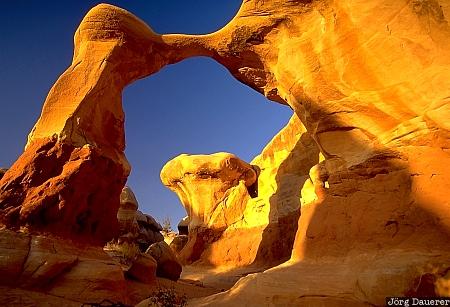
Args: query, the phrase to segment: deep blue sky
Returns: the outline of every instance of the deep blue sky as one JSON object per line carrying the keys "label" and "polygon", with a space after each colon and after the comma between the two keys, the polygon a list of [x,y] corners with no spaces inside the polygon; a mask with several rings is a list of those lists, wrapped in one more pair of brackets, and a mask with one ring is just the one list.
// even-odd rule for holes
{"label": "deep blue sky", "polygon": [[[160,169],[167,161],[181,153],[199,154],[226,151],[233,153],[249,162],[287,122],[292,112],[289,108],[270,102],[263,96],[235,80],[228,71],[210,59],[194,58],[165,68],[156,74],[133,84],[126,88],[123,94],[123,101],[126,117],[127,156],[133,168],[128,181],[139,201],[141,210],[152,215],[159,220],[170,216],[173,227],[186,214],[175,194],[164,187],[159,180]],[[86,12],[100,1],[0,1],[0,101],[1,105],[0,138],[1,142],[0,167],[9,167],[23,151],[27,136],[38,117],[48,91],[60,74],[71,64],[73,45],[73,33]],[[241,4],[241,0],[214,1],[210,0],[183,1],[179,0],[108,1],[130,11],[146,22],[158,33],[182,33],[201,34],[215,31],[232,19]]]}

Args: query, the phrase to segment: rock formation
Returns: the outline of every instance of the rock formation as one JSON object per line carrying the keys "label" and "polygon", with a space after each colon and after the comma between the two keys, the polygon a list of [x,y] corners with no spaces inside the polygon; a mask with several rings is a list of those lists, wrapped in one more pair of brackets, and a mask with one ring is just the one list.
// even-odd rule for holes
{"label": "rock formation", "polygon": [[134,278],[142,282],[150,284],[154,283],[157,270],[157,262],[153,257],[149,255],[144,253],[145,254],[139,254],[132,264],[130,268],[127,273]]}
{"label": "rock formation", "polygon": [[162,227],[152,216],[145,214],[138,210],[139,205],[133,192],[130,187],[126,186],[125,185],[120,196],[120,206],[117,213],[117,217],[119,224],[119,241],[126,241],[129,243],[137,243],[143,253],[151,244],[165,240],[163,236],[160,232]]}
{"label": "rock formation", "polygon": [[6,168],[0,168],[0,179],[3,177],[7,170]]}
{"label": "rock formation", "polygon": [[156,273],[157,276],[167,278],[175,281],[179,279],[182,271],[182,267],[176,256],[168,244],[163,241],[152,244],[145,253],[155,259],[157,264]]}
{"label": "rock formation", "polygon": [[[245,219],[231,226],[223,216],[203,214],[205,207],[189,208],[193,225],[205,224],[214,229],[224,229],[220,237],[211,239],[200,257],[212,263],[242,265],[255,262],[259,255],[270,255],[280,249],[284,252],[272,258],[283,257],[290,244],[275,249],[271,243],[284,222],[292,227],[294,216],[301,216],[289,235],[296,229],[290,261],[263,273],[246,276],[229,291],[193,302],[194,306],[247,305],[329,305],[340,306],[382,305],[386,295],[422,294],[449,295],[450,235],[449,173],[450,151],[449,119],[450,75],[450,5],[444,0],[389,1],[385,0],[352,1],[314,0],[248,0],[244,1],[236,17],[223,29],[207,35],[156,35],[141,21],[126,11],[109,5],[98,5],[86,15],[76,32],[73,62],[50,91],[39,119],[30,134],[26,150],[0,181],[0,215],[3,226],[16,230],[25,227],[34,232],[46,232],[76,240],[103,243],[117,233],[118,225],[112,225],[119,207],[119,197],[130,169],[124,154],[123,114],[121,104],[121,91],[128,83],[156,72],[164,66],[191,56],[209,56],[221,63],[239,80],[274,101],[289,105],[295,113],[297,124],[289,124],[253,163],[262,169],[258,179],[258,197],[264,197],[261,206],[250,199],[258,199],[235,188],[236,201],[231,203]],[[236,255],[250,254],[242,262]],[[7,273],[16,277],[19,270]],[[266,167],[276,173],[264,172]]]}
{"label": "rock formation", "polygon": [[[99,248],[76,244],[57,238],[42,235],[38,236],[4,230],[0,234],[0,286],[22,289],[21,296],[26,297],[36,292],[46,293],[46,297],[34,298],[33,306],[55,305],[55,299],[59,298],[64,306],[72,305],[76,302],[79,307],[82,302],[99,302],[106,298],[116,301],[128,302],[127,285],[121,267],[110,258]],[[1,306],[10,306],[11,302],[8,294],[9,290],[1,288],[0,302]],[[25,299],[18,305],[24,305]]]}
{"label": "rock formation", "polygon": [[446,82],[450,72],[450,30],[447,21],[450,15],[450,6],[444,1],[395,1],[372,0],[361,2],[339,1],[246,1],[234,20],[214,36],[223,35],[217,44],[220,55],[218,59],[241,81],[264,93],[268,98],[289,103],[320,150],[319,162],[310,168],[309,175],[300,192],[301,213],[290,262],[268,271],[243,278],[231,291],[192,303],[196,306],[213,306],[277,304],[283,305],[328,304],[338,306],[383,305],[385,295],[423,294],[448,295],[448,285],[450,217],[448,168],[449,157],[449,86]]}
{"label": "rock formation", "polygon": [[189,216],[189,228],[192,229],[203,226],[214,225],[211,218],[217,207],[220,201],[228,196],[226,193],[230,188],[235,187],[242,183],[244,187],[250,187],[256,182],[256,173],[251,166],[241,160],[233,154],[225,153],[217,153],[210,155],[187,155],[183,154],[168,162],[163,168],[161,172],[161,181],[178,195]]}
{"label": "rock formation", "polygon": [[75,44],[72,64],[59,78],[48,94],[40,117],[30,133],[25,151],[0,181],[0,222],[13,230],[24,226],[34,231],[45,231],[69,238],[103,244],[118,233],[118,225],[114,221],[119,205],[119,196],[131,169],[125,157],[124,118],[121,102],[121,92],[127,84],[156,72],[164,66],[193,55],[208,53],[205,48],[197,46],[182,49],[167,44],[143,22],[125,10],[110,5],[100,4],[89,11],[76,31],[74,39]]}
{"label": "rock formation", "polygon": [[[269,266],[289,259],[294,241],[300,211],[300,191],[306,181],[310,182],[308,170],[319,161],[319,150],[296,115],[293,115],[286,127],[270,142],[259,156],[255,158],[247,168],[259,173],[256,183],[252,179],[249,183],[239,182],[215,185],[210,183],[213,179],[206,176],[201,177],[194,175],[207,171],[206,161],[214,159],[216,155],[206,157],[182,155],[169,162],[161,172],[162,181],[179,195],[181,201],[189,202],[192,212],[198,205],[211,208],[203,214],[208,222],[196,226],[189,223],[190,239],[185,249],[180,252],[180,259],[184,262],[190,263],[199,259],[208,264],[230,266],[240,266],[256,263],[263,266]],[[305,190],[303,200],[308,199],[314,191],[312,183]],[[200,158],[203,163],[193,164],[191,160]],[[183,162],[190,165],[186,170],[179,166]],[[192,175],[196,180],[187,181]],[[223,163],[217,167],[229,167]],[[188,176],[178,175],[186,172]]]}
{"label": "rock formation", "polygon": [[[236,78],[276,101],[289,104],[298,116],[321,153],[315,157],[315,165],[311,165],[299,194],[301,210],[291,261],[284,266],[245,278],[230,291],[195,303],[199,305],[262,304],[275,303],[289,305],[330,302],[343,305],[384,304],[384,296],[390,293],[419,293],[428,287],[434,293],[443,295],[447,293],[449,258],[448,242],[450,230],[449,182],[446,169],[449,161],[449,86],[446,82],[450,72],[450,29],[447,22],[450,14],[450,6],[444,1],[405,1],[390,2],[374,0],[357,3],[348,1],[274,1],[245,1],[236,17],[225,28],[204,38],[217,53],[214,58],[227,67]],[[325,276],[318,273],[328,262],[336,273]],[[423,284],[420,280],[432,280],[431,287]],[[298,191],[286,193],[294,198]],[[391,280],[388,287],[382,280]],[[220,247],[216,258],[222,256]]]}
{"label": "rock formation", "polygon": [[180,221],[177,226],[178,230],[178,233],[181,235],[188,235],[189,231],[189,222],[190,224],[189,216],[187,216],[180,220]]}

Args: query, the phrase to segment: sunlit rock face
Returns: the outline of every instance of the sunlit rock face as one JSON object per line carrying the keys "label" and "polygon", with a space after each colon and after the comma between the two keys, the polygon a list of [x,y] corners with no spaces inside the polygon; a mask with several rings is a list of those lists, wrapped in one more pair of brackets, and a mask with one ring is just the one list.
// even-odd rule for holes
{"label": "sunlit rock face", "polygon": [[[196,175],[200,172],[207,173],[209,160],[218,160],[217,155],[201,156],[182,155],[169,162],[162,170],[161,175],[163,182],[178,194],[183,203],[189,202],[201,208],[206,206],[215,210],[203,210],[202,214],[207,222],[200,225],[189,224],[189,241],[179,256],[188,263],[195,261],[202,263],[231,267],[249,265],[270,266],[288,260],[291,254],[300,212],[301,200],[300,191],[309,177],[309,169],[319,161],[319,151],[315,143],[295,113],[288,123],[249,165],[244,162],[241,172],[256,170],[258,176],[256,181],[252,171],[251,181],[244,176],[236,174],[231,181],[214,179],[207,176],[200,177]],[[221,169],[224,174],[229,163],[215,163],[215,169]],[[310,197],[311,193],[315,195],[313,185],[304,189],[309,193],[306,197]],[[190,166],[187,172],[181,165],[181,161]],[[167,179],[170,173],[176,180]],[[179,173],[188,173],[184,178]],[[187,182],[190,188],[184,188]],[[182,182],[175,178],[183,178]]]}
{"label": "sunlit rock face", "polygon": [[209,155],[189,155],[183,154],[168,162],[163,168],[161,172],[161,181],[178,195],[189,216],[190,221],[189,228],[192,229],[202,226],[216,226],[211,220],[220,202],[230,194],[230,189],[242,184],[244,188],[249,188],[255,183],[257,176],[256,172],[251,166],[232,154],[222,152]]}
{"label": "sunlit rock face", "polygon": [[219,237],[224,229],[242,219],[245,203],[239,200],[236,196],[245,199],[253,188],[257,178],[257,172],[253,167],[232,154],[223,152],[209,155],[189,155],[183,154],[168,162],[161,171],[161,179],[164,184],[178,195],[189,216],[189,229],[190,241],[180,256],[183,261],[190,262],[197,260],[207,245]]}
{"label": "sunlit rock face", "polygon": [[121,94],[124,87],[135,80],[154,73],[166,64],[175,62],[196,52],[197,48],[188,48],[186,54],[162,42],[161,36],[157,35],[143,22],[128,12],[113,6],[102,4],[91,9],[82,21],[75,33],[74,42],[74,54],[72,64],[59,78],[48,94],[39,119],[29,135],[26,150],[0,182],[0,220],[7,228],[18,229],[24,226],[31,230],[49,232],[73,239],[102,244],[118,234],[116,214],[119,207],[119,196],[131,169],[124,155],[124,117],[121,101]]}
{"label": "sunlit rock face", "polygon": [[338,306],[383,305],[385,296],[391,293],[406,294],[421,293],[448,295],[448,284],[450,219],[448,167],[449,163],[449,101],[450,87],[447,81],[450,75],[450,29],[447,21],[450,15],[450,5],[445,1],[269,1],[245,1],[236,18],[223,29],[209,37],[209,42],[217,51],[216,59],[227,67],[235,77],[274,100],[290,104],[321,152],[316,165],[311,167],[300,191],[301,214],[290,261],[269,271],[243,278],[231,291],[193,303],[197,306],[261,305],[268,304],[294,305],[327,303]]}
{"label": "sunlit rock face", "polygon": [[[292,244],[290,261],[261,274],[254,274],[243,279],[232,290],[192,303],[196,306],[327,304],[337,306],[383,305],[385,296],[406,294],[449,295],[448,276],[450,253],[449,155],[450,39],[450,4],[443,0],[401,1],[375,0],[360,1],[304,0],[298,1],[250,0],[244,2],[236,17],[224,28],[214,33],[200,36],[174,35],[156,35],[141,21],[127,12],[112,6],[100,5],[89,12],[76,32],[73,63],[58,80],[48,95],[40,118],[30,135],[26,151],[0,181],[1,222],[8,228],[27,227],[35,231],[47,231],[77,238],[104,241],[114,228],[103,220],[113,220],[119,206],[119,195],[130,169],[124,155],[123,115],[120,98],[123,87],[137,79],[156,72],[165,65],[196,55],[210,56],[222,64],[239,80],[273,100],[291,106],[299,120],[296,128],[285,128],[274,141],[271,149],[250,164],[259,166],[257,196],[247,194],[245,185],[235,188],[227,207],[241,206],[242,220],[225,228],[219,240],[214,237],[199,258],[237,266],[253,262],[266,242],[275,242],[270,237],[284,238],[272,230],[280,216],[298,216],[295,239]],[[221,214],[209,217],[208,226],[225,225]],[[240,263],[239,254],[251,254]],[[270,201],[256,202],[264,194]]]}

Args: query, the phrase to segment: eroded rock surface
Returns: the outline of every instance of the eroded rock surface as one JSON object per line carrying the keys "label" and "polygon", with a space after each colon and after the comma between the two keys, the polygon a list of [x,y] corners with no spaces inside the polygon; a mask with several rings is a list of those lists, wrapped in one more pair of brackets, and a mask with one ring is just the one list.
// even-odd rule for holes
{"label": "eroded rock surface", "polygon": [[189,227],[193,229],[198,227],[211,225],[210,220],[217,206],[223,198],[227,197],[226,193],[230,188],[235,187],[241,183],[246,187],[253,185],[256,180],[256,172],[251,166],[232,154],[226,153],[217,153],[210,155],[189,155],[183,154],[168,162],[163,168],[161,172],[161,181],[178,195],[190,217]]}
{"label": "eroded rock surface", "polygon": [[[46,231],[77,239],[103,241],[113,234],[117,227],[106,223],[113,220],[119,206],[119,196],[130,169],[125,158],[121,91],[128,83],[157,71],[163,66],[195,55],[210,56],[222,64],[239,80],[273,100],[291,106],[301,123],[294,134],[280,133],[264,159],[251,164],[259,165],[258,197],[269,196],[269,201],[251,202],[246,185],[238,184],[229,195],[227,205],[235,210],[213,210],[218,213],[227,212],[238,222],[230,226],[224,214],[214,215],[197,214],[194,224],[206,223],[212,228],[224,228],[220,238],[204,233],[209,246],[200,256],[212,263],[242,265],[254,262],[258,254],[268,255],[277,250],[260,242],[272,242],[282,217],[300,215],[290,262],[262,273],[248,276],[229,291],[195,302],[196,306],[281,304],[286,306],[302,304],[321,305],[382,305],[385,296],[412,293],[448,295],[448,283],[450,224],[449,181],[450,149],[449,119],[450,75],[450,4],[443,0],[401,1],[376,0],[358,1],[308,1],[250,0],[244,2],[236,17],[223,29],[208,35],[156,35],[142,22],[127,12],[109,5],[99,5],[89,12],[76,32],[73,62],[49,93],[40,118],[30,135],[26,150],[0,181],[0,210],[2,224],[10,228],[27,227],[34,231]],[[340,274],[323,274],[325,267]],[[425,288],[421,280],[432,281]],[[275,170],[264,174],[264,168]],[[238,255],[248,255],[241,261]]]}
{"label": "eroded rock surface", "polygon": [[158,242],[151,245],[149,247],[145,253],[155,259],[157,264],[156,273],[157,276],[167,278],[174,281],[178,280],[180,276],[182,271],[182,267],[177,257],[169,246],[166,242],[162,241],[163,242]]}
{"label": "eroded rock surface", "polygon": [[[447,21],[450,15],[450,7],[446,1],[313,1],[280,2],[282,1],[245,1],[235,20],[211,37],[223,37],[211,43],[218,51],[216,59],[227,67],[235,77],[271,98],[291,106],[320,150],[318,161],[309,169],[307,178],[300,189],[301,215],[293,248],[291,262],[268,271],[245,278],[230,291],[195,303],[196,306],[246,304],[254,305],[269,304],[294,305],[305,304],[366,305],[383,305],[385,295],[423,292],[425,288],[419,281],[422,276],[433,276],[428,295],[448,293],[446,271],[450,266],[448,245],[450,224],[448,167],[450,142],[448,126],[450,88],[447,81],[450,71],[450,29]],[[352,273],[325,276],[307,265],[312,262],[323,270],[325,263]],[[343,288],[336,292],[337,283]]]}
{"label": "eroded rock surface", "polygon": [[76,303],[80,304],[84,302],[99,302],[106,298],[120,302],[128,302],[127,285],[121,267],[103,252],[101,248],[77,244],[57,238],[39,235],[37,236],[2,230],[0,234],[0,285],[5,288],[0,289],[0,301],[3,306],[8,306],[12,303],[11,299],[17,299],[12,293],[6,295],[12,288],[21,289],[23,293],[16,291],[22,297],[33,296],[34,291],[46,294],[33,304],[40,306],[48,304],[57,297],[69,305]]}
{"label": "eroded rock surface", "polygon": [[163,236],[160,232],[162,227],[153,217],[138,210],[139,206],[138,202],[133,192],[130,187],[125,186],[121,192],[119,209],[117,213],[117,217],[119,224],[119,229],[120,231],[118,239],[121,242],[136,243],[140,248],[143,253],[151,244],[165,240]]}
{"label": "eroded rock surface", "polygon": [[[251,163],[251,169],[258,173],[257,181],[248,186],[243,181],[232,185],[220,185],[223,194],[216,193],[210,178],[196,179],[202,183],[202,191],[198,190],[199,183],[192,181],[192,189],[183,189],[179,182],[175,189],[180,199],[197,200],[193,205],[199,204],[215,209],[205,213],[209,222],[200,226],[189,225],[189,241],[179,255],[182,261],[189,263],[199,260],[203,263],[230,267],[254,264],[264,267],[270,266],[288,260],[291,254],[297,227],[301,203],[300,191],[305,183],[310,181],[309,171],[312,166],[319,162],[319,151],[315,143],[297,116],[293,115],[286,127],[279,132],[260,154]],[[305,200],[314,193],[314,188],[312,184],[305,189]],[[171,161],[167,164],[176,170],[181,169]],[[205,190],[217,197],[204,197]],[[165,167],[161,173],[164,182],[167,171]],[[205,160],[204,156],[194,156]],[[175,159],[182,159],[189,156],[183,156]]]}
{"label": "eroded rock surface", "polygon": [[162,67],[198,53],[197,51],[206,49],[193,46],[184,52],[163,42],[162,37],[156,34],[143,22],[125,10],[110,5],[100,4],[89,11],[75,33],[73,63],[59,78],[48,94],[40,117],[29,136],[26,150],[0,181],[0,222],[10,228],[16,229],[25,226],[34,231],[44,231],[75,239],[103,244],[118,233],[118,225],[114,221],[119,205],[119,196],[131,169],[125,157],[124,118],[121,102],[121,93],[124,87],[135,80],[156,72]]}

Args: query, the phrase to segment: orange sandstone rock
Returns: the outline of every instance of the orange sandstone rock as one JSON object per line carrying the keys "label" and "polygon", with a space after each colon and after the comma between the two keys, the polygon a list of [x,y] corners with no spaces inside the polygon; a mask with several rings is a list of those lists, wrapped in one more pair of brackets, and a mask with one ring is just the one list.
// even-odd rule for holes
{"label": "orange sandstone rock", "polygon": [[79,240],[104,243],[117,234],[118,226],[114,221],[119,205],[119,196],[131,168],[124,155],[124,116],[121,103],[121,92],[127,84],[158,71],[161,67],[197,53],[197,48],[188,48],[185,53],[169,46],[143,22],[125,10],[110,5],[102,4],[91,9],[82,21],[75,34],[74,54],[72,64],[59,78],[48,94],[40,117],[29,136],[26,150],[0,182],[0,222],[8,227],[16,229],[24,225],[34,231],[44,231]]}
{"label": "orange sandstone rock", "polygon": [[[32,296],[35,292],[45,293],[47,297],[42,297],[34,301],[34,305],[45,305],[51,303],[54,296],[65,300],[64,305],[68,305],[76,303],[79,305],[85,302],[99,302],[106,298],[116,301],[128,302],[126,282],[121,267],[110,258],[101,248],[78,244],[70,241],[48,236],[23,234],[2,229],[0,233],[0,248],[1,252],[0,269],[0,285],[4,288],[0,289],[0,302],[2,306],[8,306],[20,297]],[[23,289],[23,293],[10,293],[12,288]]]}
{"label": "orange sandstone rock", "polygon": [[164,166],[161,172],[161,181],[178,195],[189,216],[190,220],[189,227],[192,229],[202,226],[210,226],[210,219],[220,202],[229,195],[226,194],[232,187],[236,187],[242,182],[245,187],[251,187],[255,182],[257,176],[255,170],[251,166],[232,154],[226,153],[217,153],[210,155],[181,155],[170,161]]}
{"label": "orange sandstone rock", "polygon": [[[236,186],[227,207],[241,206],[238,210],[213,212],[240,212],[233,219],[245,218],[231,227],[222,214],[197,219],[214,227],[225,227],[220,240],[214,237],[201,257],[212,263],[242,265],[254,262],[263,242],[274,242],[272,228],[286,216],[300,215],[290,261],[263,273],[246,277],[228,292],[195,302],[195,306],[246,305],[382,305],[386,295],[415,294],[448,295],[450,220],[449,178],[450,146],[449,119],[450,75],[450,6],[445,0],[399,1],[378,0],[356,1],[303,0],[299,1],[251,0],[244,2],[236,17],[223,29],[207,35],[156,35],[141,21],[127,12],[109,5],[99,5],[89,12],[76,32],[73,63],[59,79],[49,93],[40,118],[30,134],[26,151],[0,181],[0,221],[9,228],[27,226],[34,231],[48,231],[81,239],[105,240],[106,230],[113,232],[115,227],[104,223],[105,217],[94,213],[102,212],[115,217],[119,203],[119,195],[130,169],[124,155],[123,115],[120,98],[123,87],[135,80],[156,72],[163,66],[194,55],[210,56],[222,64],[239,80],[273,100],[290,106],[300,121],[297,128],[280,133],[266,152],[253,163],[262,169],[257,181],[261,206],[253,202],[244,185]],[[262,166],[275,171],[272,176]],[[250,255],[240,262],[239,255]],[[270,185],[279,187],[273,192]],[[249,214],[252,209],[262,211]]]}
{"label": "orange sandstone rock", "polygon": [[338,306],[383,305],[385,296],[392,294],[420,293],[449,295],[444,286],[449,263],[450,218],[448,167],[450,161],[449,100],[450,87],[447,81],[450,70],[450,29],[447,21],[450,15],[450,6],[444,1],[385,1],[381,0],[359,1],[245,1],[237,16],[223,29],[211,35],[210,42],[218,52],[216,59],[227,67],[236,78],[265,94],[268,98],[290,104],[321,151],[319,159],[310,169],[300,192],[301,213],[290,262],[265,272],[245,278],[229,291],[192,304],[199,306],[260,305],[264,304],[297,305],[333,304]]}
{"label": "orange sandstone rock", "polygon": [[[186,246],[180,253],[182,260],[189,263],[198,260],[203,263],[230,267],[254,264],[265,267],[286,261],[290,257],[296,232],[301,203],[300,191],[303,185],[309,178],[308,174],[311,167],[319,162],[319,151],[315,143],[297,116],[293,115],[289,122],[251,163],[259,174],[256,182],[249,187],[242,183],[231,185],[218,185],[225,191],[217,197],[204,197],[208,192],[217,196],[216,187],[211,178],[204,178],[189,182],[189,188],[184,188],[184,181],[173,184],[175,188],[171,187],[179,196],[181,200],[185,199],[195,205],[214,208],[214,211],[206,212],[208,223],[195,227],[191,224],[189,234],[190,239]],[[181,156],[169,162],[163,169],[161,173],[162,180],[167,184],[168,165],[175,171],[183,169],[175,162],[191,156]],[[214,158],[214,156],[192,156],[197,159],[201,158],[200,165]],[[194,171],[189,171],[188,178],[203,168],[199,167]]]}

